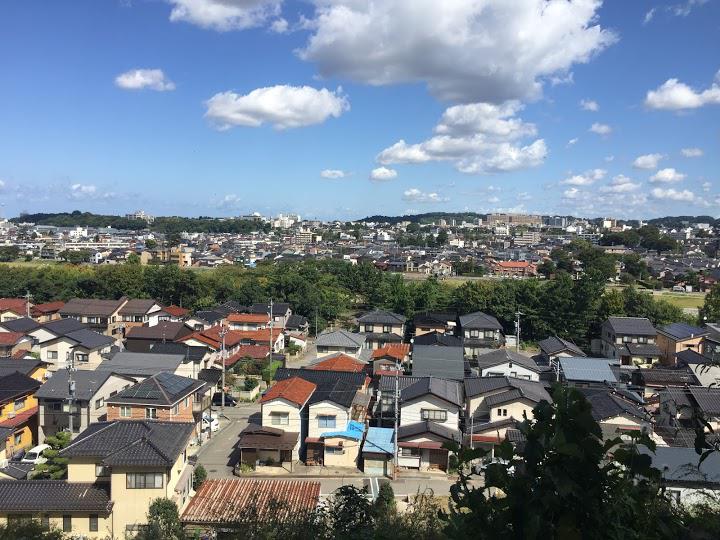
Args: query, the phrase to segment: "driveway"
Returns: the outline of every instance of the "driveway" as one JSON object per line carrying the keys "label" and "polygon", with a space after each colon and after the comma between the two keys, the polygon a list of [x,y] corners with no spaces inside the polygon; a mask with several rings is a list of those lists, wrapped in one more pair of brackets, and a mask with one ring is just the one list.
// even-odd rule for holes
{"label": "driveway", "polygon": [[[225,407],[226,419],[220,418],[221,429],[212,435],[211,439],[206,442],[198,452],[198,463],[202,464],[206,470],[209,478],[224,478],[233,477],[232,468],[238,459],[234,447],[240,433],[247,425],[252,416],[257,424],[261,422],[259,417],[261,408],[259,403],[240,403],[235,407]],[[220,413],[219,408],[213,412]]]}

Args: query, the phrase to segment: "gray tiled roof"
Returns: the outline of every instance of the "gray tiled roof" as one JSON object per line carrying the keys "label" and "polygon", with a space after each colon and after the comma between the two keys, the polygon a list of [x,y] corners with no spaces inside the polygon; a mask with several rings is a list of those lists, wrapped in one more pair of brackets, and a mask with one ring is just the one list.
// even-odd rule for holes
{"label": "gray tiled roof", "polygon": [[18,359],[14,359],[10,357],[0,357],[0,377],[3,377],[17,371],[29,376],[32,371],[36,369],[36,368],[45,364],[44,362],[38,359],[30,358]]}
{"label": "gray tiled roof", "polygon": [[359,324],[375,324],[400,325],[406,323],[406,318],[399,314],[387,311],[381,311],[377,310],[365,314],[357,319]]}
{"label": "gray tiled roof", "polygon": [[63,480],[2,480],[0,484],[0,510],[3,514],[22,513],[28,513],[39,514],[45,512],[90,512],[102,514],[108,514],[113,504],[110,499],[110,495],[107,489],[97,484],[90,483],[70,482]]}
{"label": "gray tiled roof", "polygon": [[0,403],[6,403],[16,397],[21,395],[35,392],[41,383],[38,381],[22,373],[17,371],[0,378]]}
{"label": "gray tiled roof", "polygon": [[413,376],[426,376],[459,380],[463,380],[465,373],[465,365],[462,348],[458,347],[441,347],[422,345],[413,346],[412,359],[412,372]]}
{"label": "gray tiled roof", "polygon": [[659,332],[667,335],[675,340],[684,340],[702,336],[709,334],[708,330],[700,328],[684,323],[676,322],[664,326],[659,329]]}
{"label": "gray tiled roof", "polygon": [[459,430],[454,430],[436,422],[428,421],[424,421],[398,427],[398,440],[414,437],[414,436],[426,433],[430,433],[446,439],[449,441],[461,442],[461,434]]}
{"label": "gray tiled roof", "polygon": [[[396,377],[392,375],[384,375],[380,374],[379,390],[382,392],[394,392],[395,388]],[[398,385],[400,392],[419,381],[420,381],[429,377],[424,377],[400,375],[397,378]]]}
{"label": "gray tiled roof", "polygon": [[332,330],[323,332],[317,337],[316,346],[337,347],[358,348],[363,346],[365,342],[365,336],[360,334],[353,333],[346,330],[341,329],[339,330]]}
{"label": "gray tiled roof", "polygon": [[0,323],[0,325],[8,331],[13,332],[17,332],[26,333],[36,329],[40,327],[40,324],[33,319],[25,317],[7,321]]}
{"label": "gray tiled roof", "polygon": [[662,354],[659,348],[656,344],[631,343],[627,343],[620,347],[619,352],[620,356],[625,356],[623,349],[626,349],[628,355],[634,356],[653,357],[658,357]]}
{"label": "gray tiled roof", "polygon": [[422,396],[429,394],[434,395],[452,404],[460,406],[463,402],[462,382],[454,381],[432,377],[426,377],[403,389],[401,393],[401,400],[404,402],[410,401]]}
{"label": "gray tiled roof", "polygon": [[639,451],[649,455],[652,461],[652,466],[660,470],[663,478],[669,484],[681,485],[686,484],[696,485],[698,484],[711,485],[713,490],[717,490],[720,486],[720,454],[712,451],[700,465],[700,456],[696,453],[694,448],[682,447],[657,447],[654,453],[641,446]]}
{"label": "gray tiled roof", "polygon": [[654,336],[656,335],[656,331],[652,324],[647,318],[633,317],[609,317],[607,321],[616,334],[625,335]]}
{"label": "gray tiled roof", "polygon": [[110,403],[119,403],[146,404],[164,406],[172,405],[206,385],[204,382],[166,372],[161,372],[147,378],[120,392],[106,401]]}
{"label": "gray tiled roof", "polygon": [[632,403],[620,396],[610,390],[605,390],[583,389],[581,390],[592,407],[592,414],[595,420],[599,421],[615,417],[623,414],[627,414],[645,421],[649,420],[648,414],[642,407]]}
{"label": "gray tiled roof", "polygon": [[114,339],[110,337],[88,329],[81,329],[65,334],[65,337],[77,342],[79,346],[89,350],[103,348],[111,345],[114,343]]}
{"label": "gray tiled roof", "polygon": [[460,324],[463,330],[468,329],[482,329],[503,330],[502,326],[495,317],[482,312],[476,312],[469,314],[460,316]]}
{"label": "gray tiled roof", "polygon": [[611,364],[617,364],[616,360],[601,358],[569,357],[564,357],[559,359],[561,370],[566,380],[575,381],[598,382],[617,382],[617,378],[610,367]]}
{"label": "gray tiled roof", "polygon": [[544,371],[547,369],[539,367],[533,359],[510,350],[506,349],[494,349],[486,353],[480,355],[477,360],[478,366],[481,370],[484,369],[509,362],[516,364],[536,372]]}
{"label": "gray tiled roof", "polygon": [[126,338],[131,339],[137,339],[160,340],[165,339],[168,341],[172,341],[180,337],[191,332],[183,322],[162,321],[154,326],[138,326],[129,328],[126,334]]}
{"label": "gray tiled roof", "polygon": [[577,346],[575,344],[556,336],[551,336],[537,343],[542,352],[549,356],[560,352],[567,351],[571,352],[575,356],[586,356],[584,352]]}
{"label": "gray tiled roof", "polygon": [[278,381],[294,377],[299,377],[316,385],[316,389],[307,403],[311,404],[328,400],[345,407],[351,406],[357,392],[364,384],[366,375],[364,373],[331,371],[311,369],[280,368],[276,371],[275,378]]}
{"label": "gray tiled roof", "polygon": [[40,324],[42,328],[58,336],[61,336],[74,331],[88,328],[88,326],[73,318],[66,318],[62,319],[59,319]]}
{"label": "gray tiled roof", "polygon": [[156,301],[152,299],[131,299],[119,310],[118,315],[145,315],[153,306],[158,305]]}
{"label": "gray tiled roof", "polygon": [[458,347],[462,347],[462,340],[457,336],[445,334],[434,331],[414,337],[414,345],[451,346]]}
{"label": "gray tiled roof", "polygon": [[[505,389],[506,392],[513,392],[512,396],[509,394],[502,398],[506,401],[509,399],[525,398],[535,402],[539,402],[543,400],[550,402],[552,399],[542,383],[538,382],[524,380],[511,377],[474,377],[465,379],[465,389],[466,397],[471,397],[493,391]],[[500,398],[493,398],[496,400]]]}
{"label": "gray tiled roof", "polygon": [[118,352],[111,359],[103,361],[96,369],[99,371],[110,371],[126,375],[132,375],[149,376],[163,371],[174,372],[183,361],[185,357],[181,354],[164,354],[142,353]]}
{"label": "gray tiled roof", "polygon": [[[89,401],[111,375],[110,371],[78,370],[72,374],[75,385],[75,395],[76,399],[84,401]],[[43,383],[36,393],[36,397],[44,399],[67,399],[69,396],[69,373],[65,370],[59,370],[53,374],[53,376]]]}
{"label": "gray tiled roof", "polygon": [[109,466],[155,466],[170,467],[185,448],[194,430],[194,425],[190,423],[151,421],[118,420],[110,422],[100,422],[92,424],[84,431],[67,447],[61,451],[61,455],[68,458],[81,457],[94,458]]}

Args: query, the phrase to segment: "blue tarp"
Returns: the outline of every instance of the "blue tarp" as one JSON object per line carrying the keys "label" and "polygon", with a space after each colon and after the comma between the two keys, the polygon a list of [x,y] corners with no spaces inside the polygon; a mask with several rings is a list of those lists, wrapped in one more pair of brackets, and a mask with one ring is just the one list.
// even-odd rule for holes
{"label": "blue tarp", "polygon": [[365,424],[355,421],[350,421],[347,425],[346,430],[342,431],[326,432],[320,435],[322,438],[339,437],[351,438],[358,441],[362,440],[365,429]]}
{"label": "blue tarp", "polygon": [[384,453],[392,455],[394,451],[394,429],[388,428],[370,427],[368,431],[366,439],[363,446],[363,452]]}

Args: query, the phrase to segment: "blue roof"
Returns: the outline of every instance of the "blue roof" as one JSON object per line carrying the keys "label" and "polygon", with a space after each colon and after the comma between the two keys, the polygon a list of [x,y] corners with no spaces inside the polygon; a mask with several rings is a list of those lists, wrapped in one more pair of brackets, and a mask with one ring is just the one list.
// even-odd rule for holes
{"label": "blue roof", "polygon": [[370,427],[365,440],[362,451],[365,452],[393,454],[394,452],[394,429],[390,428]]}
{"label": "blue roof", "polygon": [[355,421],[349,421],[345,431],[325,432],[319,436],[323,438],[336,437],[344,437],[354,439],[359,441],[362,440],[365,429],[365,424]]}
{"label": "blue roof", "polygon": [[559,361],[565,379],[570,380],[597,382],[617,382],[616,377],[610,367],[612,365],[617,365],[618,361],[614,359],[600,358],[572,357],[561,357]]}

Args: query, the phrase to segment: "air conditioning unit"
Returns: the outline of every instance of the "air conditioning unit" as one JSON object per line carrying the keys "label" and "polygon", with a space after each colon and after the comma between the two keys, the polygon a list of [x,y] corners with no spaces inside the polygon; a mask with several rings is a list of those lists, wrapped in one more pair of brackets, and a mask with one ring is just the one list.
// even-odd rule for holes
{"label": "air conditioning unit", "polygon": [[12,411],[14,412],[8,412],[7,416],[9,420],[16,417],[16,412]]}

